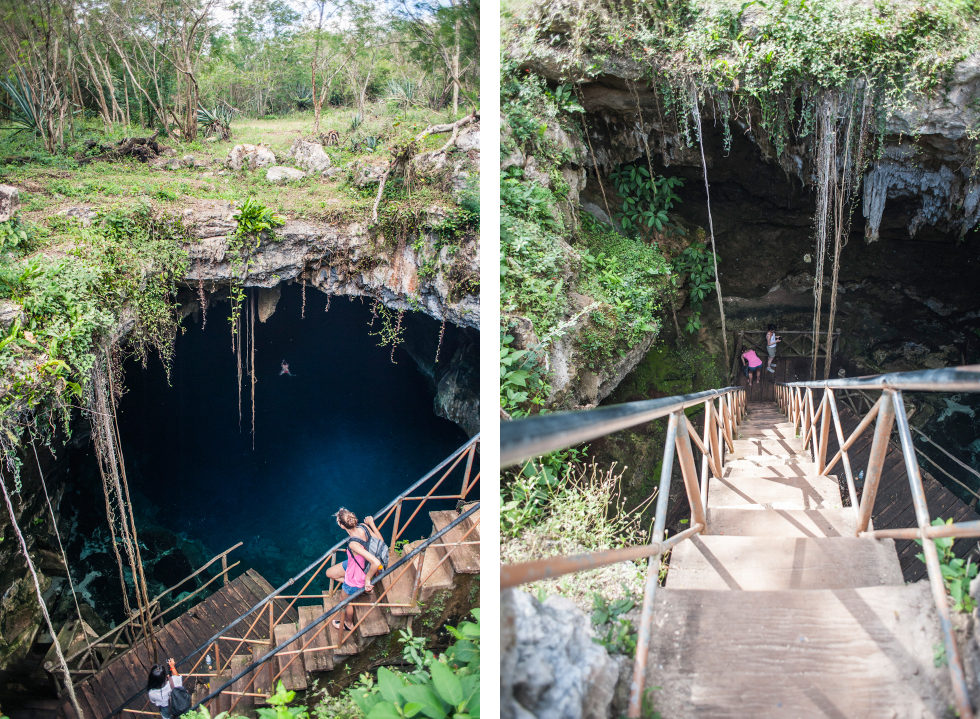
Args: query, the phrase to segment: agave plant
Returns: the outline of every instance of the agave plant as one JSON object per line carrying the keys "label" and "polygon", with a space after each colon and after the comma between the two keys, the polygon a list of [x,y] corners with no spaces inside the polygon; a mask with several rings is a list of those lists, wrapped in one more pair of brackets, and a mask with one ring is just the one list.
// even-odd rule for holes
{"label": "agave plant", "polygon": [[363,115],[359,112],[352,116],[349,131],[351,135],[356,132],[363,122]]}
{"label": "agave plant", "polygon": [[0,102],[0,106],[6,108],[11,114],[10,125],[1,129],[13,129],[15,135],[21,132],[28,131],[36,136],[43,135],[44,131],[43,117],[45,112],[43,95],[37,96],[33,90],[22,76],[14,75],[5,80],[0,79],[0,89],[7,93],[13,104]]}
{"label": "agave plant", "polygon": [[291,99],[296,105],[297,110],[305,110],[309,109],[313,101],[312,92],[311,88],[298,83],[294,91],[294,95]]}
{"label": "agave plant", "polygon": [[380,138],[376,136],[366,136],[363,142],[364,145],[369,151],[374,152],[378,147],[380,143]]}
{"label": "agave plant", "polygon": [[390,79],[387,88],[386,99],[397,103],[405,107],[409,107],[417,102],[421,93],[421,88],[419,83],[410,78]]}
{"label": "agave plant", "polygon": [[198,109],[198,124],[202,127],[205,137],[215,136],[222,140],[228,140],[231,136],[230,123],[234,116],[235,112],[232,108],[216,106],[210,111],[199,104]]}

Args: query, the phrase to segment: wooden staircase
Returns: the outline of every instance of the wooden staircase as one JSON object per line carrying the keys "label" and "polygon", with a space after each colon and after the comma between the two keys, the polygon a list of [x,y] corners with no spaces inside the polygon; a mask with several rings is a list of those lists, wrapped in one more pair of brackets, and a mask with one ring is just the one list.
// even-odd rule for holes
{"label": "wooden staircase", "polygon": [[817,476],[815,465],[775,403],[750,403],[733,451],[727,451],[724,477],[709,480],[706,533],[674,546],[665,586],[656,593],[645,686],[663,688],[649,692],[653,705],[667,719],[725,717],[821,717],[902,718],[944,717],[953,702],[948,669],[934,666],[934,647],[942,644],[938,618],[927,581],[905,586],[893,540],[856,538],[854,509],[843,507],[838,482],[834,476]]}
{"label": "wooden staircase", "polygon": [[[479,532],[480,515],[478,511],[430,546],[399,577],[399,569],[380,580],[372,597],[380,595],[379,587],[388,591],[381,603],[394,606],[372,607],[361,605],[375,600],[369,595],[362,595],[355,600],[354,621],[358,625],[353,633],[335,629],[328,619],[328,628],[314,639],[299,656],[284,652],[300,649],[310,636],[303,637],[267,663],[236,681],[229,691],[213,700],[209,709],[212,716],[227,710],[238,716],[256,717],[256,707],[268,705],[267,696],[275,691],[271,678],[278,673],[286,689],[301,692],[309,688],[308,673],[329,671],[364,650],[374,639],[406,624],[406,617],[422,614],[426,602],[442,591],[452,591],[455,574],[478,574],[480,565]],[[273,630],[277,647],[347,597],[338,587],[332,594],[323,595],[322,604],[298,607],[298,621],[277,624]],[[251,654],[242,653],[233,657],[227,670],[208,684],[199,683],[193,694],[195,702],[207,696],[213,688],[226,682],[269,651],[269,644],[256,644]],[[444,528],[472,505],[466,505],[458,511],[429,511],[434,534]],[[419,544],[422,540],[404,546],[402,553],[391,549],[391,565]],[[475,525],[463,544],[455,548],[448,546],[459,541]],[[418,602],[411,601],[418,582]],[[247,689],[254,675],[255,683]]]}

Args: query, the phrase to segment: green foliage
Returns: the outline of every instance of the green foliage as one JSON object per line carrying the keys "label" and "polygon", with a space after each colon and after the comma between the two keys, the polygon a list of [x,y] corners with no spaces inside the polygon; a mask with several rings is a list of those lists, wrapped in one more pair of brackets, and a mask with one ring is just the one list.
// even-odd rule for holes
{"label": "green foliage", "polygon": [[430,651],[424,651],[424,639],[412,637],[411,630],[400,630],[403,646],[403,659],[414,668],[410,673],[395,672],[383,666],[378,669],[377,680],[366,674],[347,692],[367,719],[397,719],[423,716],[432,719],[479,719],[480,709],[479,642],[480,638],[479,608],[472,612],[477,622],[463,622],[457,627],[447,627],[456,640],[443,656],[436,656]]}
{"label": "green foliage", "polygon": [[655,227],[657,232],[673,231],[684,235],[683,230],[671,223],[667,214],[680,199],[672,189],[683,185],[683,180],[679,178],[669,178],[656,175],[651,176],[649,169],[643,164],[618,165],[609,176],[617,192],[623,200],[622,211],[616,215],[625,230],[643,234],[645,225],[647,232]]}
{"label": "green foliage", "polygon": [[34,250],[38,244],[37,237],[37,228],[15,218],[5,222],[0,222],[0,254],[20,256]]}
{"label": "green foliage", "polygon": [[[150,350],[156,349],[168,367],[178,322],[173,302],[177,281],[186,274],[187,258],[177,241],[185,238],[185,228],[170,218],[154,218],[146,206],[131,212],[114,211],[101,215],[89,229],[72,225],[66,228],[73,240],[66,253],[50,257],[40,253],[23,259],[16,256],[23,242],[29,248],[38,230],[23,225],[13,229],[17,244],[14,250],[0,255],[0,297],[20,305],[21,313],[0,336],[0,370],[4,379],[4,390],[0,399],[0,449],[10,465],[24,427],[45,416],[45,421],[37,423],[37,432],[46,433],[58,423],[68,433],[71,409],[82,397],[97,354],[111,344],[124,313],[134,321],[122,349],[145,363]],[[9,238],[10,228],[0,231]]]}
{"label": "green foliage", "polygon": [[[969,613],[978,605],[970,595],[969,586],[971,581],[978,575],[978,566],[972,563],[972,557],[966,560],[956,557],[952,548],[955,541],[955,537],[944,537],[933,540],[939,555],[940,567],[944,583],[954,603],[954,611]],[[944,521],[940,518],[934,518],[931,526],[942,526],[953,524],[953,517]],[[922,552],[915,556],[925,564],[925,557]],[[916,543],[922,546],[922,539],[915,539]]]}
{"label": "green foliage", "polygon": [[[704,300],[714,289],[714,261],[704,242],[695,242],[688,247],[677,257],[672,261],[672,268],[676,274],[675,282],[684,274],[688,274],[688,282],[689,298],[693,313],[689,319],[685,330],[692,335],[701,328],[700,315]],[[722,259],[718,258],[716,262],[720,263]]]}
{"label": "green foliage", "polygon": [[934,658],[933,659],[934,667],[938,668],[942,666],[948,666],[948,658],[946,650],[946,645],[941,642],[933,645]]}
{"label": "green foliage", "polygon": [[513,417],[520,417],[528,413],[523,409],[527,403],[541,405],[550,390],[549,386],[545,381],[539,365],[540,358],[535,352],[527,350],[518,350],[510,346],[514,339],[513,335],[506,334],[501,338],[500,371],[500,406]]}
{"label": "green foliage", "polygon": [[237,222],[235,237],[239,239],[248,239],[257,240],[261,234],[284,224],[285,218],[275,214],[273,210],[263,205],[249,196],[242,204],[237,214],[233,215]]}
{"label": "green foliage", "polygon": [[10,124],[0,129],[13,129],[15,134],[22,132],[28,132],[35,136],[44,135],[48,109],[45,103],[43,94],[35,93],[30,85],[22,75],[13,74],[6,79],[0,79],[0,90],[4,91],[13,103],[12,105],[0,101],[0,106],[8,111]]}
{"label": "green foliage", "polygon": [[259,247],[264,233],[273,233],[273,228],[285,224],[285,218],[278,215],[271,209],[248,196],[241,205],[237,213],[233,216],[237,222],[236,232],[228,241],[228,249],[232,256],[230,264],[231,268],[230,298],[232,303],[232,311],[230,319],[232,334],[235,335],[239,332],[240,310],[245,298],[244,282],[254,261],[254,253]]}
{"label": "green foliage", "polygon": [[605,647],[610,654],[616,653],[634,656],[636,649],[637,634],[631,621],[621,616],[634,608],[635,602],[624,584],[624,597],[611,602],[598,593],[593,593],[593,612],[591,618],[591,622],[597,634],[592,640]]}
{"label": "green foliage", "polygon": [[294,701],[296,695],[295,691],[287,691],[280,679],[275,693],[268,698],[268,702],[273,708],[258,708],[258,714],[261,719],[309,719],[309,714],[303,706],[289,707],[288,705]]}
{"label": "green foliage", "polygon": [[591,315],[592,325],[586,333],[582,349],[589,366],[595,369],[610,359],[620,357],[649,333],[658,331],[663,299],[667,293],[670,269],[658,246],[625,237],[585,215],[580,236],[586,248],[580,251],[581,272],[577,291],[587,295],[601,304]]}
{"label": "green foliage", "polygon": [[517,536],[530,525],[540,520],[557,491],[564,485],[575,463],[582,462],[588,447],[583,447],[561,449],[529,460],[522,466],[519,473],[507,483],[501,483],[500,503],[501,507],[501,531],[508,536]]}

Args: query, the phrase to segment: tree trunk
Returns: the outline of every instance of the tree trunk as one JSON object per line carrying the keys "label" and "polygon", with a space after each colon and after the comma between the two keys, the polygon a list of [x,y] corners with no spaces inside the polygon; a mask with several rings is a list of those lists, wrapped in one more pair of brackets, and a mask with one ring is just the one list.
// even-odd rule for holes
{"label": "tree trunk", "polygon": [[453,117],[455,118],[458,113],[460,84],[459,80],[460,70],[460,18],[457,16],[455,23],[455,41],[452,68],[453,82]]}

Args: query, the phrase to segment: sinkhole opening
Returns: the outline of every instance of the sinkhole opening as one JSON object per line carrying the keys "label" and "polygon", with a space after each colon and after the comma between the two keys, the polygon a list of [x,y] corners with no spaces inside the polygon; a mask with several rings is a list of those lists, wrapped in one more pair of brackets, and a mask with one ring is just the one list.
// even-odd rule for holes
{"label": "sinkhole opening", "polygon": [[[254,437],[252,421],[252,384],[246,368],[243,373],[239,415],[237,360],[232,351],[230,302],[212,302],[205,319],[197,312],[182,322],[169,379],[161,361],[152,358],[145,369],[132,359],[124,365],[126,390],[118,408],[119,429],[150,595],[174,585],[216,555],[241,541],[242,546],[230,555],[231,578],[252,567],[276,587],[308,566],[345,536],[332,515],[343,505],[362,518],[377,512],[469,439],[459,425],[435,414],[433,406],[438,381],[448,364],[478,347],[478,332],[446,323],[440,347],[440,322],[422,313],[405,312],[402,344],[380,347],[370,299],[332,297],[311,291],[285,285],[274,313],[264,323],[255,321]],[[73,530],[67,552],[72,574],[86,599],[106,621],[117,622],[124,616],[119,575],[109,536],[104,498],[93,449],[88,439],[77,439],[68,453],[69,480],[61,509],[72,518]],[[429,500],[400,536],[411,541],[430,535],[429,511],[455,508],[457,500]],[[458,469],[436,495],[459,493],[463,473]],[[210,578],[210,571],[171,597],[175,602]],[[322,574],[310,587],[313,592],[327,587]],[[471,500],[479,497],[478,485],[467,494]]]}

